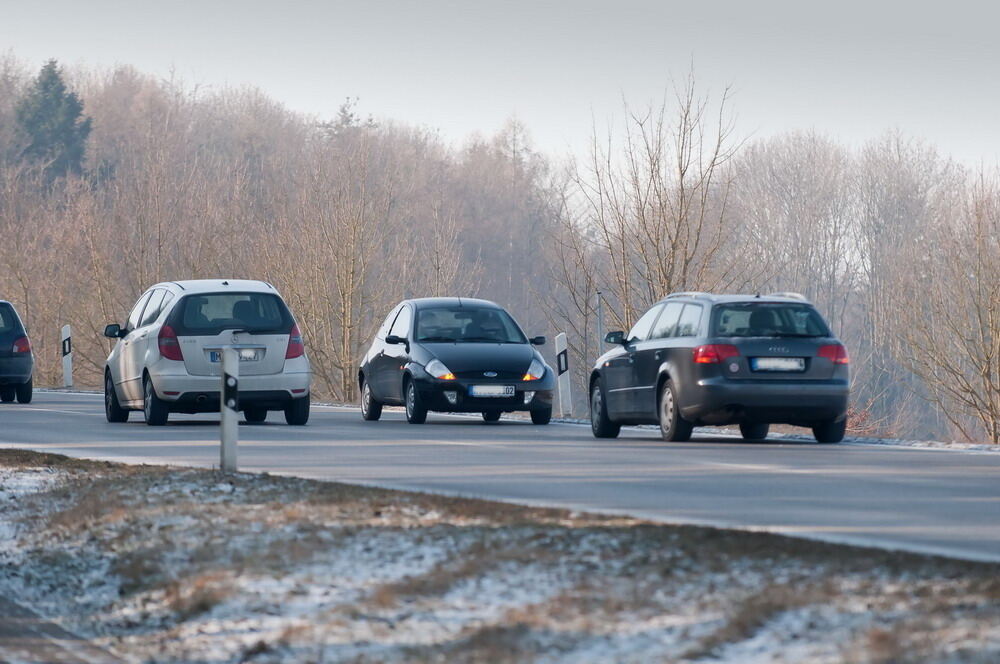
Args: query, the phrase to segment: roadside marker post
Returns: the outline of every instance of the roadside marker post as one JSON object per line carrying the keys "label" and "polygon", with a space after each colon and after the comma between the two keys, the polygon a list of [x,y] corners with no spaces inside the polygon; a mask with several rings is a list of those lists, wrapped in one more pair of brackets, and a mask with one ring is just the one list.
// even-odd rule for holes
{"label": "roadside marker post", "polygon": [[222,352],[222,362],[220,402],[220,467],[223,472],[236,472],[237,468],[238,416],[238,407],[239,357],[236,349],[227,346]]}
{"label": "roadside marker post", "polygon": [[557,364],[557,382],[560,414],[561,418],[571,416],[572,410],[571,383],[569,370],[568,355],[568,346],[566,333],[558,333],[555,338],[555,344]]}
{"label": "roadside marker post", "polygon": [[64,325],[61,329],[61,347],[63,378],[63,388],[71,388],[73,384],[72,367],[72,350],[71,325]]}

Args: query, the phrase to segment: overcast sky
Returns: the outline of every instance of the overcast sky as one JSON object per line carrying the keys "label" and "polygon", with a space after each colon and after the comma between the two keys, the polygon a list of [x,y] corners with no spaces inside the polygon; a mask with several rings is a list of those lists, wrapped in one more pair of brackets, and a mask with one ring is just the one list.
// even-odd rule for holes
{"label": "overcast sky", "polygon": [[812,128],[855,145],[893,127],[920,136],[965,162],[996,164],[1000,155],[1000,2],[766,1],[709,2],[593,1],[358,0],[354,2],[289,0],[0,0],[0,47],[36,65],[51,57],[64,63],[108,66],[125,63],[158,75],[174,71],[189,82],[207,86],[254,84],[292,108],[330,118],[347,96],[360,98],[360,112],[435,128],[452,141],[474,132],[493,133],[513,114],[527,125],[540,149],[556,153],[584,150],[594,117],[601,126],[620,112],[622,97],[638,105],[660,98],[673,77],[684,77],[692,61],[701,86],[715,93],[732,83],[740,133],[766,136],[783,130]]}

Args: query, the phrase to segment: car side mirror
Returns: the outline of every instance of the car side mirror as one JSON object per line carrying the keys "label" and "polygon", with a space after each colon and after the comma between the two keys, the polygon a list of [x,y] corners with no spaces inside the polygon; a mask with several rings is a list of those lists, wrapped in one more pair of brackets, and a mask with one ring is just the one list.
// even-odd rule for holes
{"label": "car side mirror", "polygon": [[385,339],[386,343],[393,345],[398,345],[407,343],[405,339],[396,335],[388,335]]}
{"label": "car side mirror", "polygon": [[547,341],[545,336],[540,335],[532,338],[529,340],[532,345],[545,345]]}
{"label": "car side mirror", "polygon": [[123,337],[121,326],[116,323],[107,325],[104,330],[104,336],[108,338],[117,339]]}
{"label": "car side mirror", "polygon": [[606,343],[616,345],[623,345],[625,342],[625,333],[622,331],[613,331],[606,334],[605,339],[604,339]]}

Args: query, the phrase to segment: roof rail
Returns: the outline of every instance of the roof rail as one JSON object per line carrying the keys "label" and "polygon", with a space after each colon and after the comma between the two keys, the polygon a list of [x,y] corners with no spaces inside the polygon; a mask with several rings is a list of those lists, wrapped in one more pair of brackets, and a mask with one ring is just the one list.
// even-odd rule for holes
{"label": "roof rail", "polygon": [[800,300],[806,302],[810,301],[802,294],[795,292],[775,292],[773,293],[769,293],[766,297],[780,297]]}
{"label": "roof rail", "polygon": [[665,299],[680,297],[694,297],[701,296],[710,297],[710,294],[706,292],[692,291],[687,291],[685,292],[677,292],[667,295]]}
{"label": "roof rail", "polygon": [[182,290],[186,290],[183,285],[176,281],[172,281],[174,282],[169,282],[176,285]]}

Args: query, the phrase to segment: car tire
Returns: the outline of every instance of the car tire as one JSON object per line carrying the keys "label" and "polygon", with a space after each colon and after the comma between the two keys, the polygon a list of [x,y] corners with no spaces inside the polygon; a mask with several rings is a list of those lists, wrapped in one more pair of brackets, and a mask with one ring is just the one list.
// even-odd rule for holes
{"label": "car tire", "polygon": [[411,424],[422,424],[426,421],[427,413],[427,408],[422,404],[419,393],[413,380],[407,380],[404,385],[406,417],[407,421]]}
{"label": "car tire", "polygon": [[552,408],[532,410],[530,412],[532,423],[536,425],[546,425],[550,423],[552,415]]}
{"label": "car tire", "polygon": [[361,413],[364,420],[369,421],[376,421],[380,419],[384,405],[373,396],[367,379],[363,379],[361,391]]}
{"label": "car tire", "polygon": [[833,444],[841,442],[845,436],[847,422],[846,418],[839,421],[830,421],[817,424],[812,427],[813,434],[817,442],[825,444]]}
{"label": "car tire", "polygon": [[494,423],[499,421],[501,417],[502,411],[494,409],[492,410],[482,411],[482,417],[485,422],[490,423]]}
{"label": "car tire", "polygon": [[143,392],[144,396],[143,403],[143,410],[146,424],[150,426],[162,426],[166,424],[169,416],[169,407],[167,403],[159,398],[156,394],[155,389],[150,378],[146,376],[143,381]]}
{"label": "car tire", "polygon": [[611,421],[608,415],[606,401],[599,381],[595,381],[591,388],[590,400],[591,408],[591,423],[593,435],[598,438],[617,438],[620,432],[621,426]]}
{"label": "car tire", "polygon": [[294,399],[286,406],[284,411],[286,423],[293,426],[302,426],[307,424],[310,414],[310,395],[306,395],[305,397]]}
{"label": "car tire", "polygon": [[668,442],[685,442],[690,440],[693,429],[693,424],[684,419],[680,414],[677,406],[676,393],[672,381],[668,380],[663,383],[660,392],[658,402],[659,421],[662,438]]}
{"label": "car tire", "polygon": [[765,441],[769,432],[769,423],[760,423],[748,422],[739,424],[741,435],[746,441]]}
{"label": "car tire", "polygon": [[29,377],[29,380],[23,384],[17,385],[15,389],[17,401],[23,404],[27,404],[32,401],[33,393],[33,379]]}
{"label": "car tire", "polygon": [[0,402],[7,403],[13,402],[16,397],[16,392],[14,388],[2,388],[0,391]]}
{"label": "car tire", "polygon": [[244,410],[244,417],[247,423],[258,424],[262,423],[266,420],[268,412],[266,408],[248,408]]}
{"label": "car tire", "polygon": [[105,378],[105,411],[107,421],[111,423],[122,423],[127,421],[129,417],[129,410],[122,408],[118,399],[110,374],[107,374]]}

